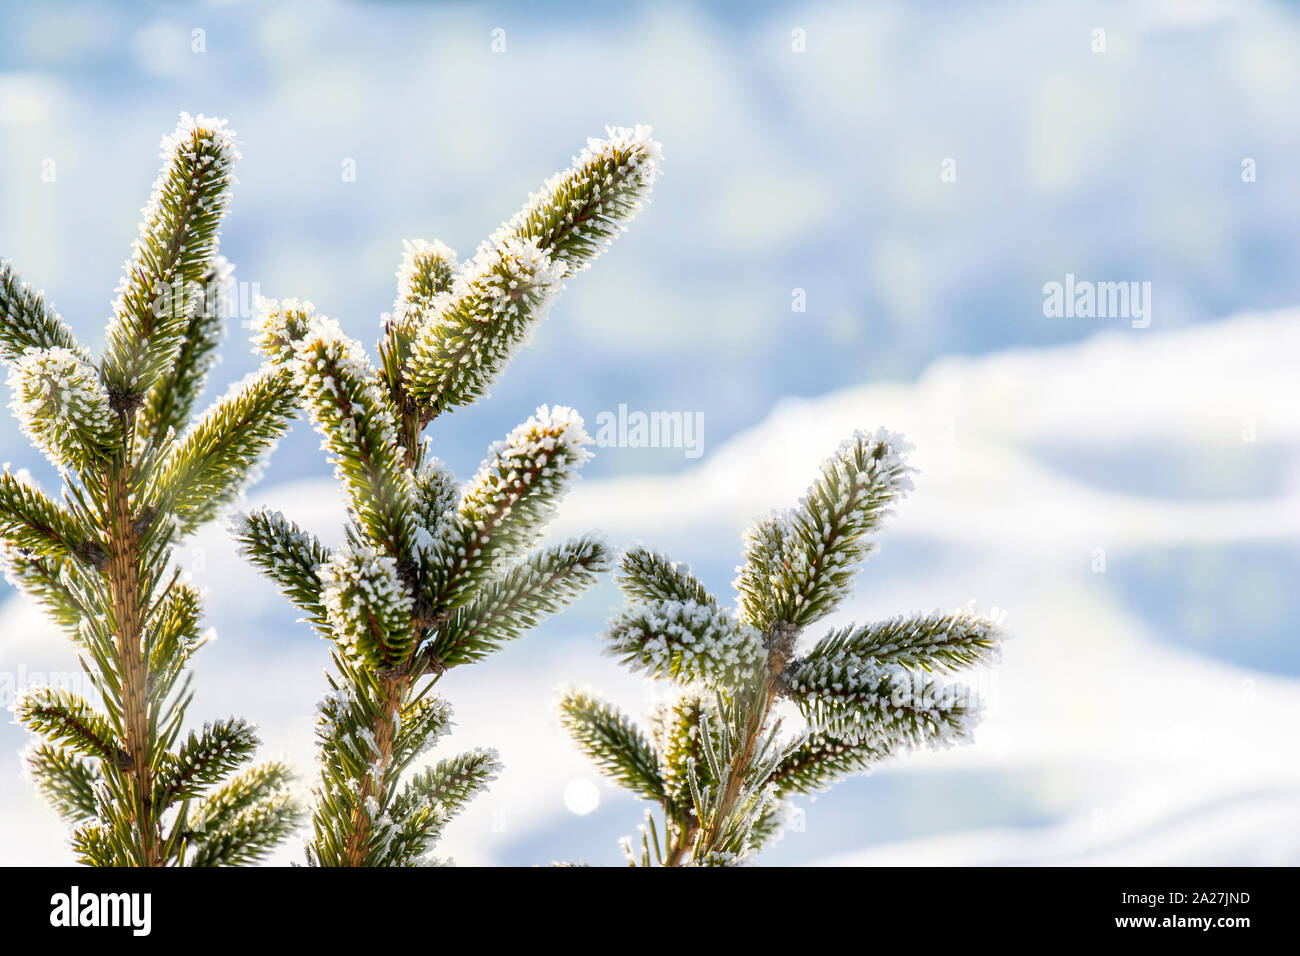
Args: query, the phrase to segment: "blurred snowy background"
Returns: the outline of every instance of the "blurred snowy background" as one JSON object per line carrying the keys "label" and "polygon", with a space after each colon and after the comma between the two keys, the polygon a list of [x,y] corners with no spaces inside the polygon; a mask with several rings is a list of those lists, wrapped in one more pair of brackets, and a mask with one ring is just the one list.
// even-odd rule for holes
{"label": "blurred snowy background", "polygon": [[[716,592],[727,594],[744,525],[799,495],[822,458],[856,427],[884,425],[907,433],[923,471],[846,607],[830,623],[968,602],[1003,610],[1013,638],[1000,669],[976,677],[990,708],[974,747],[903,759],[819,797],[765,863],[1299,863],[1300,852],[1300,310],[1300,11],[1279,3],[756,3],[337,3],[0,4],[0,253],[46,293],[87,342],[96,342],[156,164],[157,142],[182,109],[229,117],[246,153],[223,245],[250,294],[306,297],[368,343],[391,302],[403,237],[442,238],[464,255],[605,124],[652,123],[667,157],[654,202],[593,271],[578,277],[487,403],[437,423],[437,452],[467,476],[488,444],[543,402],[572,404],[588,417],[619,408],[703,413],[704,456],[690,461],[680,449],[603,448],[562,510],[557,534],[601,526],[618,546],[638,539],[689,562]],[[639,822],[640,808],[599,779],[556,729],[549,707],[558,684],[591,684],[638,711],[648,690],[600,655],[599,629],[618,597],[608,585],[493,659],[444,681],[460,723],[450,746],[497,745],[508,770],[450,831],[440,850],[464,863],[620,862],[616,841]],[[328,650],[212,526],[179,555],[208,593],[218,641],[199,656],[194,718],[241,713],[261,724],[267,748],[312,775],[311,722]],[[330,536],[342,510],[314,434],[298,424],[251,495]],[[0,725],[0,863],[68,862],[61,825],[19,778],[20,729]],[[69,646],[7,588],[0,604],[0,691],[77,667]],[[1087,280],[1151,282],[1152,320],[1044,317],[1043,286],[1070,273]],[[253,367],[245,330],[233,322],[213,392]],[[0,458],[53,478],[6,416],[0,423]]]}

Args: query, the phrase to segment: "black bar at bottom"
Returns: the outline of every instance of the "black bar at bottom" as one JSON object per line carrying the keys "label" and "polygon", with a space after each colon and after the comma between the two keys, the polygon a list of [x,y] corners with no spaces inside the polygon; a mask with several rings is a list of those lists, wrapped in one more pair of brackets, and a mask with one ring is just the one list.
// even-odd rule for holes
{"label": "black bar at bottom", "polygon": [[[1031,941],[1098,938],[1184,941],[1199,939],[1228,945],[1257,930],[1280,933],[1290,929],[1295,871],[1281,868],[789,869],[753,868],[665,874],[576,868],[323,871],[305,868],[216,870],[94,870],[82,868],[8,869],[0,906],[9,942],[25,938],[93,944],[97,938],[131,946],[157,943],[337,944],[355,938],[379,946],[385,933],[418,946],[448,940],[444,933],[483,932],[483,942],[511,952],[557,942],[604,948],[658,938],[684,944],[701,930],[700,945],[776,942],[773,932],[798,934],[819,945],[829,938],[883,942],[882,931],[898,932],[925,948]],[[510,945],[517,933],[532,942]]]}

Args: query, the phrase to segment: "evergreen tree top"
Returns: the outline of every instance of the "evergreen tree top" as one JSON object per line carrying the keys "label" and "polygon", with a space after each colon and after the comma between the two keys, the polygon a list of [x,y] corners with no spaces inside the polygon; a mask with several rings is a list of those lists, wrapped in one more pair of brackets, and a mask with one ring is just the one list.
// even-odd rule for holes
{"label": "evergreen tree top", "polygon": [[449,726],[449,711],[431,690],[450,669],[480,660],[577,597],[610,565],[608,548],[593,535],[538,549],[546,524],[591,452],[582,420],[573,409],[546,405],[489,449],[478,471],[463,483],[431,455],[423,432],[438,416],[481,399],[562,291],[565,278],[586,268],[644,203],[658,174],[661,151],[644,126],[591,140],[570,168],[552,177],[464,263],[441,241],[408,240],[403,244],[393,311],[382,317],[378,364],[307,301],[259,301],[254,340],[270,366],[289,378],[306,406],[348,498],[348,518],[341,545],[331,551],[280,514],[263,511],[242,517],[234,530],[248,559],[272,578],[331,646],[333,667],[319,717],[320,771],[306,856],[311,864],[350,866],[408,865],[426,861],[449,818],[498,773],[496,756],[475,750],[421,769],[414,761]]}
{"label": "evergreen tree top", "polygon": [[227,208],[239,153],[225,121],[182,114],[176,130],[162,140],[163,161],[114,301],[103,354],[96,360],[40,295],[20,282],[7,262],[0,269],[0,357],[10,365],[11,408],[28,438],[58,467],[65,486],[58,502],[18,471],[0,474],[0,529],[9,579],[40,603],[75,643],[93,694],[90,698],[53,686],[32,687],[14,706],[19,721],[44,740],[27,752],[27,773],[52,806],[73,826],[72,845],[80,861],[97,866],[222,865],[260,860],[296,826],[302,812],[287,790],[289,771],[277,762],[246,767],[259,743],[250,722],[227,717],[187,730],[191,658],[206,641],[198,592],[171,563],[172,550],[180,539],[237,497],[289,423],[297,404],[288,375],[273,369],[250,375],[199,415],[194,414],[223,327],[222,294],[232,269],[218,254],[218,226]]}

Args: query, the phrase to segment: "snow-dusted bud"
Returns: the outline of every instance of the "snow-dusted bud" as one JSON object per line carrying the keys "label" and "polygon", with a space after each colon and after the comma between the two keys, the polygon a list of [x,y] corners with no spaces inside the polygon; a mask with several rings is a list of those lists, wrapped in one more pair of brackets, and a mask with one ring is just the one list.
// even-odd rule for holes
{"label": "snow-dusted bud", "polygon": [[398,290],[392,313],[383,316],[384,333],[379,344],[379,356],[383,379],[402,416],[408,442],[414,445],[426,420],[420,407],[407,392],[405,381],[413,343],[420,329],[453,304],[457,262],[455,252],[439,241],[409,240],[404,242],[404,253],[397,272]]}
{"label": "snow-dusted bud", "polygon": [[461,492],[460,487],[451,469],[436,458],[428,457],[414,475],[415,495],[418,528],[417,533],[423,544],[421,551],[428,553],[454,516]]}
{"label": "snow-dusted bud", "polygon": [[318,318],[314,305],[310,302],[291,298],[281,301],[259,297],[255,300],[254,335],[254,349],[273,362],[284,363],[292,359],[296,345],[307,336]]}
{"label": "snow-dusted bud", "polygon": [[12,395],[11,407],[22,429],[56,466],[82,468],[107,458],[119,439],[119,429],[97,370],[70,349],[56,348],[32,350],[11,367],[8,380]]}
{"label": "snow-dusted bud", "polygon": [[395,560],[370,546],[351,544],[338,549],[318,570],[322,591],[322,601],[336,640],[373,667],[389,666],[405,659],[415,643],[411,617],[413,600],[399,576]]}
{"label": "snow-dusted bud", "polygon": [[440,241],[417,240],[405,240],[403,256],[397,272],[398,290],[390,320],[395,327],[407,328],[417,325],[435,314],[450,301],[457,260],[455,252]]}

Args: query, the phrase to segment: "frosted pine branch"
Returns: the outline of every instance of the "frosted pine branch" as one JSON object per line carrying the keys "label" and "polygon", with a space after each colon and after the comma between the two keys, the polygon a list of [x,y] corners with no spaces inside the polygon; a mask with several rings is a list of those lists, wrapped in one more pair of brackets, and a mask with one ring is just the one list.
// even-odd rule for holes
{"label": "frosted pine branch", "polygon": [[933,612],[925,615],[899,616],[885,621],[842,628],[830,632],[812,649],[805,660],[806,667],[824,661],[847,667],[869,663],[888,663],[910,668],[949,670],[965,666],[995,662],[999,655],[998,635],[993,621],[968,609],[960,609],[950,612]]}
{"label": "frosted pine branch", "polygon": [[347,543],[337,550],[317,571],[322,585],[321,598],[332,633],[341,647],[375,667],[386,667],[405,660],[416,640],[411,621],[413,599],[398,573],[396,560],[372,546]]}
{"label": "frosted pine branch", "polygon": [[[580,747],[618,781],[660,805],[664,835],[643,828],[642,842],[624,842],[633,865],[735,865],[745,863],[781,833],[787,797],[821,789],[845,775],[869,770],[874,763],[920,746],[939,747],[968,740],[981,712],[979,701],[965,687],[938,683],[927,672],[995,661],[999,636],[992,622],[969,611],[929,614],[834,630],[801,658],[798,646],[803,628],[833,610],[847,594],[853,575],[874,546],[871,536],[911,486],[906,441],[883,429],[873,434],[858,432],[826,462],[798,508],[766,518],[745,535],[746,559],[735,581],[739,602],[734,618],[682,564],[638,546],[624,555],[619,578],[627,606],[610,621],[606,645],[627,667],[676,682],[676,693],[652,714],[654,752],[632,722],[618,714],[617,732],[606,731],[586,698],[576,698],[566,726]],[[795,702],[804,726],[783,729],[774,707],[781,697]],[[653,752],[659,789],[648,792],[631,771],[646,764]]]}
{"label": "frosted pine branch", "polygon": [[15,702],[13,709],[18,721],[57,744],[63,744],[75,753],[111,763],[119,762],[121,753],[110,718],[76,695],[55,687],[38,686],[30,689]]}
{"label": "frosted pine branch", "polygon": [[163,763],[156,783],[158,798],[169,803],[177,799],[201,796],[211,785],[219,783],[245,763],[258,746],[258,740],[252,727],[242,720],[231,718],[205,724],[201,730],[192,731],[174,754],[169,754]]}
{"label": "frosted pine branch", "polygon": [[477,591],[473,600],[455,612],[428,645],[428,653],[446,668],[483,658],[575,599],[596,582],[596,576],[610,568],[607,547],[600,540],[588,537],[578,539],[534,553]]}
{"label": "frosted pine branch", "polygon": [[147,396],[140,414],[141,430],[155,443],[161,442],[169,431],[180,432],[190,418],[208,375],[217,358],[216,350],[219,344],[227,317],[226,297],[234,276],[234,266],[221,256],[215,256],[199,279],[198,296],[181,337],[181,342],[173,362]]}
{"label": "frosted pine branch", "polygon": [[197,834],[218,833],[229,827],[240,814],[258,805],[273,801],[280,792],[292,782],[292,774],[286,765],[274,761],[249,768],[211,791],[203,798],[192,818],[191,828]]}
{"label": "frosted pine branch", "polygon": [[700,604],[693,600],[657,600],[638,604],[611,621],[605,638],[607,653],[633,669],[643,671],[652,677],[668,677],[687,683],[731,683],[756,670],[765,658],[761,631],[733,621],[727,613],[711,604]]}
{"label": "frosted pine branch", "polygon": [[143,209],[139,234],[117,290],[104,358],[104,380],[126,405],[134,404],[176,360],[186,327],[202,296],[201,280],[217,252],[219,224],[226,211],[234,181],[233,167],[240,157],[233,131],[227,129],[225,121],[183,113],[175,131],[162,139],[160,156],[164,161],[147,205]]}
{"label": "frosted pine branch", "polygon": [[467,802],[480,792],[500,773],[501,766],[499,755],[492,749],[477,749],[440,761],[432,767],[412,777],[394,803],[393,818],[401,820],[419,808],[440,807],[449,814],[461,810]]}
{"label": "frosted pine branch", "polygon": [[84,555],[103,554],[103,549],[93,540],[94,533],[68,511],[51,500],[31,482],[7,471],[0,475],[0,537],[10,546],[28,554],[60,559],[76,554]]}
{"label": "frosted pine branch", "polygon": [[183,534],[215,517],[221,508],[242,494],[244,483],[257,472],[262,459],[269,454],[286,429],[297,408],[297,395],[286,375],[276,369],[264,369],[248,376],[212,405],[179,441],[165,449],[146,494],[156,508],[175,515]]}
{"label": "frosted pine branch", "polygon": [[69,587],[64,570],[65,562],[61,559],[38,556],[21,547],[16,547],[6,541],[0,549],[0,559],[3,563],[6,582],[35,601],[70,638],[79,640],[82,615],[81,605]]}
{"label": "frosted pine branch", "polygon": [[660,756],[640,729],[616,708],[586,693],[571,691],[562,696],[558,707],[560,722],[587,756],[611,779],[648,799],[658,801],[666,798],[667,792],[660,768]]}
{"label": "frosted pine branch", "polygon": [[156,687],[168,686],[180,677],[194,652],[205,643],[210,633],[202,631],[201,622],[202,607],[198,591],[191,584],[174,584],[158,604],[146,624],[150,633],[149,661],[150,669],[158,675]]}
{"label": "frosted pine branch", "polygon": [[927,678],[876,663],[841,666],[824,661],[798,663],[787,672],[785,693],[797,703],[813,729],[846,742],[890,740],[895,750],[909,747],[944,746],[968,737],[981,714],[981,706],[970,690],[960,685],[942,685]]}
{"label": "frosted pine branch", "polygon": [[164,162],[118,293],[103,356],[96,362],[40,296],[18,282],[8,264],[0,268],[0,354],[8,363],[13,410],[26,436],[59,467],[64,486],[58,504],[15,472],[0,476],[0,532],[8,580],[35,598],[74,642],[95,700],[55,688],[33,688],[15,709],[20,722],[46,740],[27,751],[28,774],[40,792],[72,823],[71,845],[83,863],[105,866],[156,866],[254,862],[287,834],[302,815],[281,774],[266,774],[256,800],[198,830],[189,829],[190,811],[215,795],[249,762],[258,741],[241,717],[212,721],[183,738],[191,695],[189,666],[205,640],[198,591],[178,578],[171,559],[175,542],[237,497],[294,412],[295,398],[287,372],[274,369],[247,379],[192,423],[193,407],[206,382],[223,322],[217,286],[229,276],[229,265],[216,256],[218,225],[228,200],[237,150],[224,121],[182,116],[177,131],[163,141]]}
{"label": "frosted pine branch", "polygon": [[261,508],[251,513],[236,516],[230,531],[240,546],[242,555],[269,576],[306,616],[307,621],[323,631],[328,629],[319,570],[330,558],[330,553],[315,536],[305,531],[278,512]]}
{"label": "frosted pine branch", "polygon": [[74,335],[51,305],[46,302],[43,295],[18,279],[10,261],[0,262],[0,358],[7,362],[15,362],[30,351],[41,349],[66,349],[88,364],[92,358],[78,343]]}
{"label": "frosted pine branch", "polygon": [[235,812],[207,822],[202,829],[191,831],[188,842],[194,847],[190,865],[198,867],[247,865],[261,860],[268,852],[285,839],[297,828],[301,813],[294,797],[281,790],[277,790]]}
{"label": "frosted pine branch", "polygon": [[605,138],[591,138],[569,169],[552,176],[539,191],[530,196],[528,204],[488,240],[495,244],[510,235],[535,240],[555,258],[565,263],[570,274],[586,270],[647,201],[660,174],[663,158],[661,145],[653,139],[650,126],[640,125],[633,128],[608,126]]}
{"label": "frosted pine branch", "polygon": [[347,494],[349,514],[342,545],[330,552],[283,517],[259,511],[236,522],[234,532],[248,558],[269,575],[333,645],[330,691],[321,703],[317,731],[320,765],[306,859],[315,866],[411,865],[428,860],[428,852],[454,811],[495,775],[495,758],[478,751],[423,769],[417,761],[449,727],[449,712],[431,689],[450,669],[479,660],[577,598],[610,563],[606,546],[591,536],[532,552],[555,508],[591,452],[581,418],[569,408],[545,406],[490,451],[476,475],[463,484],[435,458],[421,432],[441,412],[479,398],[526,339],[570,272],[583,268],[637,209],[657,175],[659,150],[642,128],[597,141],[464,263],[441,242],[409,241],[404,246],[394,310],[383,318],[376,368],[361,348],[305,301],[259,301],[256,345],[271,367],[291,377]]}
{"label": "frosted pine branch", "polygon": [[96,761],[70,753],[64,748],[39,743],[26,753],[24,762],[28,776],[38,791],[66,821],[75,823],[94,818],[96,814],[95,788],[102,780]]}
{"label": "frosted pine branch", "polygon": [[529,337],[562,287],[562,278],[585,269],[643,206],[658,176],[663,153],[648,127],[610,128],[606,139],[592,139],[570,168],[552,177],[511,220],[501,226],[457,272],[450,297],[418,329],[406,371],[406,386],[412,399],[430,415],[472,402],[486,395],[497,375]]}
{"label": "frosted pine branch", "polygon": [[348,492],[351,508],[371,536],[397,558],[414,555],[417,541],[414,522],[415,502],[411,472],[405,465],[397,436],[397,422],[391,405],[375,379],[375,373],[359,343],[343,335],[333,322],[316,317],[307,335],[296,346],[292,368],[294,381],[307,404],[322,441],[322,447],[331,453],[336,475]]}
{"label": "frosted pine branch", "polygon": [[580,417],[571,408],[541,406],[530,420],[516,427],[504,441],[496,443],[474,477],[465,486],[454,517],[431,549],[437,566],[438,602],[457,607],[472,589],[498,571],[502,555],[515,555],[531,547],[575,478],[577,469],[592,456],[587,447],[591,442]]}
{"label": "frosted pine branch", "polygon": [[813,623],[835,608],[847,593],[858,567],[875,545],[866,536],[880,527],[894,505],[913,488],[905,457],[911,446],[897,435],[882,428],[872,436],[859,431],[822,465],[821,475],[795,509],[776,514],[758,523],[746,536],[746,559],[735,582],[745,612],[755,626],[766,627],[780,620],[799,627]]}
{"label": "frosted pine branch", "polygon": [[485,396],[496,373],[525,344],[539,321],[563,288],[566,264],[553,259],[535,240],[506,236],[498,246],[485,246],[459,272],[449,300],[434,319],[419,330],[413,344],[406,382],[411,396],[420,405],[443,409],[464,405]]}
{"label": "frosted pine branch", "polygon": [[893,755],[893,741],[883,738],[873,738],[849,741],[830,734],[813,732],[805,735],[790,748],[773,774],[773,783],[779,795],[808,794],[822,791],[847,776],[870,772],[877,764]]}
{"label": "frosted pine branch", "polygon": [[394,748],[393,767],[396,772],[402,772],[415,761],[430,752],[441,739],[450,733],[453,722],[453,712],[448,702],[438,697],[424,696],[409,703],[404,709],[400,719],[400,731]]}
{"label": "frosted pine branch", "polygon": [[97,369],[67,348],[32,349],[13,364],[8,375],[8,384],[12,394],[11,409],[25,435],[44,452],[51,463],[60,468],[92,469],[98,467],[111,453],[121,434],[111,410],[109,396],[102,386]]}
{"label": "frosted pine branch", "polygon": [[394,832],[385,845],[385,858],[380,865],[397,866],[423,862],[445,826],[476,795],[484,791],[500,772],[501,764],[495,751],[479,749],[446,759],[425,771],[413,776],[394,800],[390,815]]}
{"label": "frosted pine branch", "polygon": [[650,601],[657,600],[691,602],[701,605],[717,604],[704,587],[690,572],[689,566],[681,562],[673,562],[667,556],[636,546],[627,551],[623,557],[619,579],[620,586],[629,598]]}

